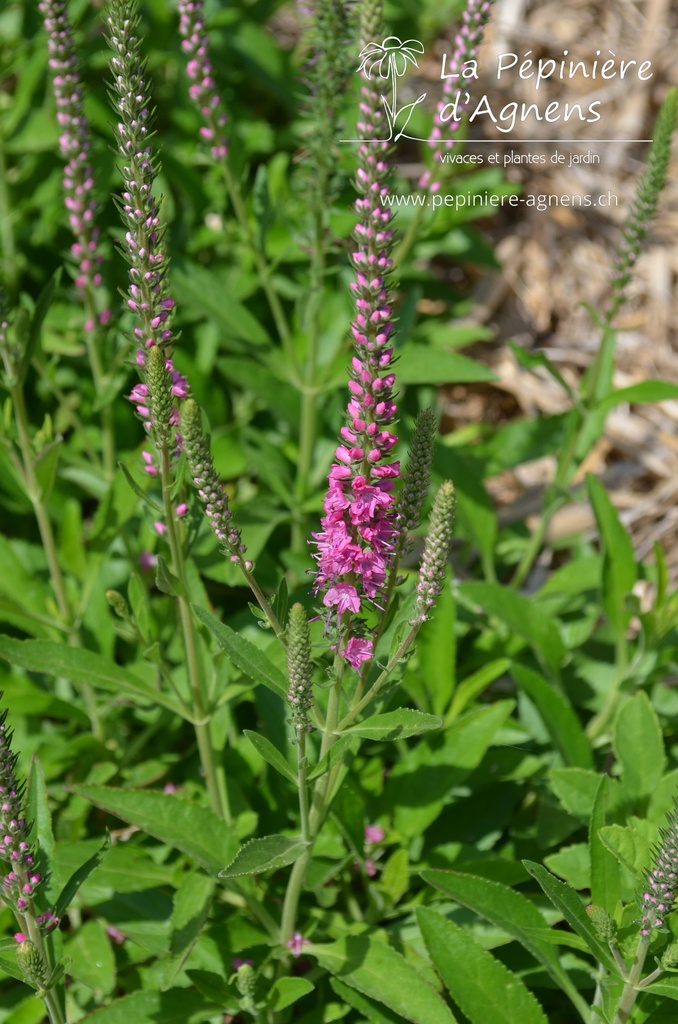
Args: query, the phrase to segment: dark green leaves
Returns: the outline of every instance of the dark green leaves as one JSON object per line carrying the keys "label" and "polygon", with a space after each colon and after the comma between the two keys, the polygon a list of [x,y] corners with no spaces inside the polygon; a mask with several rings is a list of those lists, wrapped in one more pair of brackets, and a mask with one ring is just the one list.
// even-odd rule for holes
{"label": "dark green leaves", "polygon": [[396,711],[375,715],[358,724],[345,730],[347,734],[372,739],[391,740],[407,738],[430,730],[437,729],[442,725],[442,720],[436,716],[409,709],[401,708]]}
{"label": "dark green leaves", "polygon": [[248,875],[259,874],[284,867],[294,862],[306,850],[306,844],[298,837],[292,838],[280,835],[272,835],[259,839],[255,839],[243,845],[235,857],[219,874],[219,878],[230,878]]}
{"label": "dark green leaves", "polygon": [[146,832],[161,841],[182,851],[207,870],[215,874],[231,860],[237,847],[237,838],[228,826],[207,809],[191,804],[173,795],[150,791],[116,789],[102,786],[86,785],[71,786],[70,791],[82,796],[98,807]]}
{"label": "dark green leaves", "polygon": [[233,663],[256,684],[263,684],[281,697],[285,697],[288,688],[285,676],[268,658],[260,649],[226,625],[220,622],[204,609],[194,604],[193,609],[195,614],[210,630]]}

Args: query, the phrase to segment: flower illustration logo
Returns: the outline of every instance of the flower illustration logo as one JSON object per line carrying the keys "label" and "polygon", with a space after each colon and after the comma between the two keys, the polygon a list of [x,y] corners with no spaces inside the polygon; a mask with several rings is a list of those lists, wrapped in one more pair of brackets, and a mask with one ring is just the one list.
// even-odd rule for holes
{"label": "flower illustration logo", "polygon": [[[390,80],[392,84],[391,104],[386,98],[382,97],[390,128],[390,135],[396,142],[403,134],[415,107],[425,99],[426,93],[422,94],[417,100],[398,109],[397,100],[397,79],[403,76],[410,65],[419,67],[415,54],[424,54],[424,46],[419,40],[409,39],[403,42],[397,36],[389,36],[383,40],[381,44],[373,42],[366,45],[360,53],[360,64],[357,71],[363,72],[369,80],[373,74],[386,81]],[[405,116],[404,124],[397,134],[393,136],[397,118]]]}

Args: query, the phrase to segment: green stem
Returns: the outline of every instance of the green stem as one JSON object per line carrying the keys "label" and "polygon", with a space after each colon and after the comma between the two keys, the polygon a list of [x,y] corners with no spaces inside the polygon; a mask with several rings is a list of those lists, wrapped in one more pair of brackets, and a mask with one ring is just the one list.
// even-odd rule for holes
{"label": "green stem", "polygon": [[231,817],[224,787],[219,787],[215,755],[212,742],[210,723],[205,717],[200,671],[194,625],[187,597],[188,589],[183,551],[178,535],[176,520],[171,496],[172,476],[169,446],[163,444],[160,449],[161,477],[164,511],[173,572],[180,582],[184,593],[179,596],[178,600],[194,716],[194,727],[201,763],[205,776],[208,794],[212,810],[230,825]]}
{"label": "green stem", "polygon": [[339,724],[335,731],[340,734],[349,726],[368,704],[372,702],[387,681],[390,674],[402,658],[415,639],[423,623],[417,622],[412,627],[372,686],[364,696],[359,699],[354,698],[349,711]]}
{"label": "green stem", "polygon": [[639,984],[641,980],[641,975],[649,947],[649,941],[642,935],[639,940],[634,961],[626,981],[613,1023],[614,1024],[626,1024],[630,1017],[639,991]]}
{"label": "green stem", "polygon": [[[29,938],[36,947],[49,972],[53,966],[50,962],[41,931],[34,918],[33,913],[27,913],[23,918],[23,923]],[[43,997],[50,1020],[50,1024],[66,1024],[66,1018],[62,1010],[61,1002],[56,987],[44,993]]]}
{"label": "green stem", "polygon": [[298,779],[301,837],[305,844],[310,842],[309,808],[308,799],[307,767],[306,748],[306,731],[302,728],[299,733],[297,747]]}
{"label": "green stem", "polygon": [[[11,388],[11,394],[17,431],[25,487],[33,509],[46,559],[60,618],[68,631],[68,641],[71,646],[81,646],[80,634],[75,625],[74,618],[58,558],[55,538],[50,519],[41,494],[41,488],[34,469],[32,448],[29,430],[29,424],[22,384],[18,383]],[[94,736],[101,742],[105,742],[105,736],[97,708],[95,695],[91,686],[83,684],[83,693]]]}
{"label": "green stem", "polygon": [[13,226],[12,204],[10,200],[7,184],[7,168],[5,158],[4,138],[0,131],[0,238],[3,257],[2,261],[4,277],[10,293],[10,298],[14,297],[16,291],[18,270],[16,260],[16,251]]}

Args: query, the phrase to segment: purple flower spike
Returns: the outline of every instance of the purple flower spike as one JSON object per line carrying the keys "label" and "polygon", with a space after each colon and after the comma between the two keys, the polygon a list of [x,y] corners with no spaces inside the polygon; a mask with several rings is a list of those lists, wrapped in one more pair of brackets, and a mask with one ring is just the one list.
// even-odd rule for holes
{"label": "purple flower spike", "polygon": [[[452,148],[456,141],[454,136],[461,124],[461,117],[468,103],[464,87],[465,81],[462,75],[465,63],[475,58],[484,34],[484,28],[491,10],[491,0],[468,0],[462,15],[462,26],[454,41],[454,49],[446,73],[450,76],[444,79],[443,94],[438,103],[428,144],[433,151],[435,160],[440,162],[442,150]],[[455,120],[442,120],[445,109],[452,101],[451,96],[453,88],[459,90],[455,111],[457,116]],[[431,171],[426,171],[420,180],[419,185],[429,189],[432,193],[440,189],[440,182],[433,178]]]}
{"label": "purple flower spike", "polygon": [[205,122],[200,131],[201,137],[212,144],[210,150],[212,157],[216,160],[226,157],[227,151],[227,143],[222,131],[227,118],[212,75],[212,67],[209,57],[209,42],[206,34],[202,0],[179,0],[180,25],[179,29],[182,40],[182,48],[189,58],[187,66],[187,74],[192,83],[189,88],[189,95],[198,108]]}
{"label": "purple flower spike", "polygon": [[387,142],[375,141],[385,134],[385,118],[379,94],[365,78],[360,107],[362,119],[356,126],[362,141],[358,151],[357,188],[360,194],[355,205],[358,216],[354,237],[357,247],[352,259],[356,277],[352,283],[356,312],[351,328],[356,352],[350,367],[348,416],[330,473],[320,533],[315,533],[317,568],[314,591],[323,594],[323,604],[336,619],[340,632],[339,652],[356,670],[373,656],[373,643],[352,628],[351,617],[363,614],[368,604],[381,609],[392,563],[396,532],[393,487],[400,474],[400,464],[390,458],[398,437],[391,430],[395,417],[391,300],[387,283],[393,235],[390,225],[391,212],[382,202],[388,191]]}
{"label": "purple flower spike", "polygon": [[[57,107],[57,120],[60,127],[59,148],[66,165],[64,170],[63,185],[70,226],[75,237],[71,252],[78,265],[78,273],[75,279],[76,286],[81,293],[91,296],[95,287],[101,284],[100,266],[103,258],[98,250],[99,229],[94,225],[97,205],[93,195],[94,181],[90,158],[91,143],[89,126],[84,113],[82,91],[78,70],[78,64],[68,17],[66,0],[41,0],[39,5],[48,37],[49,64]],[[100,323],[106,323],[110,317],[110,310],[104,310],[99,316]],[[85,325],[87,331],[93,331],[96,325],[89,319]]]}
{"label": "purple flower spike", "polygon": [[651,937],[653,929],[663,927],[666,917],[671,910],[678,891],[678,810],[675,809],[669,817],[667,828],[661,830],[660,843],[655,853],[654,865],[647,877],[647,886],[640,901],[642,910],[641,935],[649,941]]}

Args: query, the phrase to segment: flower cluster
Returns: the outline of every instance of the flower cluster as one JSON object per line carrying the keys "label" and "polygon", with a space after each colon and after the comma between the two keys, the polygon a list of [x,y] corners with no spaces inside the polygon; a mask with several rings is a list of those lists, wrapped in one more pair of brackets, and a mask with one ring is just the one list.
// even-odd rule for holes
{"label": "flower cluster", "polygon": [[413,625],[422,624],[429,616],[442,589],[451,546],[456,502],[454,487],[450,481],[445,481],[440,487],[435,497],[429,520],[429,530],[424,547],[416,590],[415,615],[411,621]]}
{"label": "flower cluster", "polygon": [[310,658],[310,636],[306,614],[301,604],[294,604],[290,611],[288,630],[287,658],[289,685],[287,700],[291,709],[292,724],[298,733],[311,730],[311,726],[308,720],[309,712],[312,702],[312,666]]}
{"label": "flower cluster", "polygon": [[253,563],[243,557],[246,550],[237,527],[230,521],[232,516],[227,497],[217,475],[210,452],[208,442],[202,430],[200,408],[194,400],[189,399],[182,404],[180,426],[183,442],[183,448],[194,485],[205,508],[205,512],[213,531],[230,555],[232,562],[241,565],[248,573],[253,567]]}
{"label": "flower cluster", "polygon": [[641,926],[641,935],[649,940],[654,928],[662,928],[666,916],[670,911],[674,902],[678,888],[678,812],[674,811],[670,817],[666,829],[662,829],[660,844],[656,852],[654,865],[648,875],[648,885],[642,895],[641,904],[642,913]]}
{"label": "flower cluster", "polygon": [[43,929],[48,930],[58,925],[58,920],[50,910],[35,916],[33,902],[37,888],[43,880],[41,875],[37,870],[35,850],[29,841],[32,824],[26,821],[23,811],[24,786],[18,780],[16,774],[18,755],[12,752],[12,733],[6,726],[6,710],[0,717],[0,859],[8,864],[9,870],[2,879],[3,898],[15,911],[21,919],[30,914]]}
{"label": "flower cluster", "polygon": [[367,603],[378,607],[388,581],[396,532],[393,489],[400,472],[399,462],[388,459],[398,439],[391,429],[395,416],[391,302],[386,279],[392,264],[390,253],[392,247],[391,212],[381,201],[388,192],[387,143],[372,141],[383,133],[384,114],[379,94],[366,77],[362,88],[360,108],[362,118],[357,127],[360,138],[356,187],[360,194],[355,206],[359,218],[353,235],[357,246],[352,257],[356,277],[351,286],[355,295],[356,315],[351,327],[356,353],[352,360],[349,385],[348,424],[341,429],[342,444],[335,450],[320,532],[314,534],[318,567],[315,577],[315,593],[323,592],[323,605],[335,610],[341,634],[339,651],[355,669],[373,656],[373,641],[355,634],[353,626],[347,626],[351,616],[363,613]]}
{"label": "flower cluster", "polygon": [[189,89],[189,95],[198,107],[202,116],[206,123],[200,130],[201,136],[211,144],[211,155],[215,160],[225,157],[227,153],[227,143],[222,131],[227,118],[212,75],[212,68],[208,53],[208,39],[206,35],[202,0],[179,0],[180,25],[179,29],[182,40],[182,48],[189,58],[187,74],[192,83]]}
{"label": "flower cluster", "polygon": [[[75,280],[76,287],[91,298],[94,288],[102,283],[99,268],[103,258],[98,249],[99,230],[94,223],[97,204],[93,196],[94,179],[90,159],[90,130],[84,113],[82,91],[78,70],[78,64],[68,17],[66,0],[41,0],[39,6],[48,36],[49,67],[51,71],[57,108],[57,121],[62,130],[59,140],[60,153],[66,162],[63,181],[65,203],[75,240],[70,250],[78,265],[78,274]],[[99,319],[103,325],[110,319],[110,309],[100,312]],[[86,331],[93,331],[96,325],[91,318],[85,324]]]}
{"label": "flower cluster", "polygon": [[[174,450],[180,448],[181,440],[175,429],[179,418],[174,399],[187,397],[188,381],[174,367],[171,356],[167,354],[171,347],[170,316],[175,304],[173,298],[166,294],[167,263],[157,201],[153,193],[153,183],[158,173],[150,144],[152,125],[149,89],[145,81],[145,64],[140,55],[140,43],[137,34],[138,18],[133,7],[121,0],[112,0],[106,15],[110,46],[113,52],[110,62],[113,79],[113,100],[118,119],[116,131],[124,187],[120,207],[126,229],[125,239],[130,281],[127,305],[137,318],[134,334],[137,343],[136,360],[142,379],[132,390],[129,396],[148,433],[152,435],[158,447]],[[159,474],[152,451],[143,451],[144,468],[150,476]],[[149,356],[152,349],[158,349],[158,357],[149,362]]]}
{"label": "flower cluster", "polygon": [[[455,143],[454,135],[460,127],[462,114],[469,101],[463,102],[465,96],[460,92],[455,112],[458,116],[456,120],[443,121],[442,114],[449,103],[452,89],[463,83],[462,73],[465,63],[475,58],[491,9],[491,0],[468,0],[462,15],[462,26],[454,41],[454,48],[447,71],[450,77],[445,77],[442,96],[438,102],[432,130],[429,139],[429,147],[434,151],[436,160],[440,160],[442,148],[451,148]],[[440,189],[440,182],[434,179],[431,171],[426,171],[419,182],[420,186],[429,188],[432,193]],[[443,137],[444,131],[449,137]]]}

